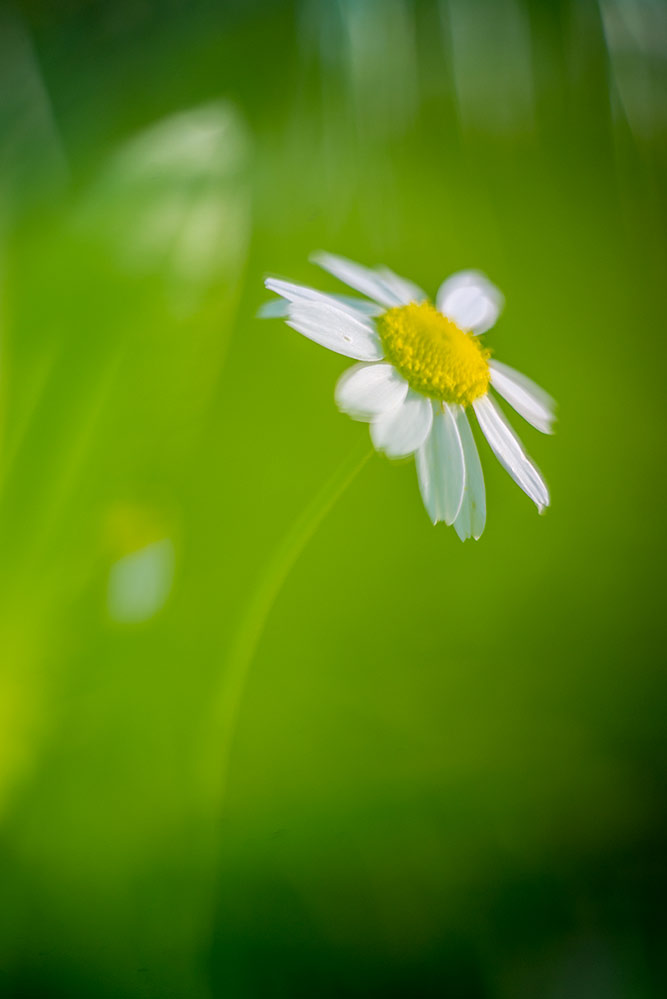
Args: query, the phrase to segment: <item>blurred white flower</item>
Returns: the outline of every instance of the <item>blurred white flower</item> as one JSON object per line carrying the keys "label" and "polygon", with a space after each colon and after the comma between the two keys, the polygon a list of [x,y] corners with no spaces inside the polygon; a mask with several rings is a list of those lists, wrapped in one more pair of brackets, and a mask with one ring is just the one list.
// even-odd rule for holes
{"label": "blurred white flower", "polygon": [[83,204],[79,217],[86,228],[105,238],[126,270],[141,275],[162,275],[171,309],[178,317],[190,316],[201,304],[208,291],[221,283],[235,285],[244,263],[249,237],[249,193],[247,179],[249,140],[242,116],[230,101],[216,101],[166,116],[127,141],[109,158]]}
{"label": "blurred white flower", "polygon": [[165,538],[121,557],[111,568],[108,584],[107,599],[108,612],[112,620],[122,623],[133,623],[145,621],[154,616],[165,604],[172,587],[174,571],[174,549],[170,539]]}
{"label": "blurred white flower", "polygon": [[490,359],[490,351],[476,338],[494,325],[503,305],[503,295],[477,270],[455,273],[440,286],[434,306],[420,288],[385,268],[370,269],[331,254],[318,253],[313,261],[368,298],[364,300],[325,293],[278,279],[268,278],[265,286],[282,298],[263,307],[261,316],[286,315],[289,326],[331,350],[361,362],[342,374],[334,395],[340,409],[359,421],[369,422],[373,445],[392,459],[415,455],[421,496],[432,521],[453,524],[461,540],[480,537],[486,522],[486,502],[482,469],[467,414],[471,406],[486,439],[502,465],[542,512],[549,503],[549,493],[541,474],[529,458],[489,391],[492,386],[527,422],[544,433],[552,432],[555,401],[531,380],[506,365]]}

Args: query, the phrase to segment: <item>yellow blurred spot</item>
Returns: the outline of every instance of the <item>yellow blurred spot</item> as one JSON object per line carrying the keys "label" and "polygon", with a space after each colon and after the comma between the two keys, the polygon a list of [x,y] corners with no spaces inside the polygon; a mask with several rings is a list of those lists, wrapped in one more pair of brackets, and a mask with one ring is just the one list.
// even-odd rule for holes
{"label": "yellow blurred spot", "polygon": [[153,507],[127,502],[118,502],[111,507],[107,514],[105,528],[107,543],[114,559],[109,574],[107,590],[107,610],[112,620],[122,623],[138,622],[150,619],[164,606],[171,590],[174,573],[174,546],[170,536],[172,531],[167,517]]}
{"label": "yellow blurred spot", "polygon": [[128,502],[117,502],[109,510],[106,516],[105,531],[109,547],[114,554],[123,556],[164,538],[169,532],[166,518],[157,510],[151,507]]}

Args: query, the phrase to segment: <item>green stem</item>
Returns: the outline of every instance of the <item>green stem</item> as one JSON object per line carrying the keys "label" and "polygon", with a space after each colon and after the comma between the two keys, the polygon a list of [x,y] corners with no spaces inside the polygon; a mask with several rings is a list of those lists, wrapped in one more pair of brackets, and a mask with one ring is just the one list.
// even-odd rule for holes
{"label": "green stem", "polygon": [[252,595],[246,607],[230,646],[223,681],[213,706],[212,741],[205,754],[203,766],[215,768],[207,777],[207,785],[224,801],[228,781],[230,760],[242,701],[250,667],[272,609],[286,579],[301,553],[324,519],[367,462],[372,452],[368,450],[360,460],[356,454],[346,460],[316,495],[287,533],[265,565]]}

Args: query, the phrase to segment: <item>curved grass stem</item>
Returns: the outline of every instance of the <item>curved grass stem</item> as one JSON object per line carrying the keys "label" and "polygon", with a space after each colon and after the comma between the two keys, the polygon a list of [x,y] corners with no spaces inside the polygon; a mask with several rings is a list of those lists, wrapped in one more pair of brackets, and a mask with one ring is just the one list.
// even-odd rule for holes
{"label": "curved grass stem", "polygon": [[223,681],[214,704],[211,730],[212,742],[205,756],[205,766],[214,766],[215,772],[208,776],[223,803],[227,787],[230,762],[239,716],[250,668],[275,602],[291,570],[307,544],[338,500],[366,464],[373,451],[367,451],[361,459],[355,454],[346,460],[324,485],[294,523],[265,565],[240,620],[230,645]]}

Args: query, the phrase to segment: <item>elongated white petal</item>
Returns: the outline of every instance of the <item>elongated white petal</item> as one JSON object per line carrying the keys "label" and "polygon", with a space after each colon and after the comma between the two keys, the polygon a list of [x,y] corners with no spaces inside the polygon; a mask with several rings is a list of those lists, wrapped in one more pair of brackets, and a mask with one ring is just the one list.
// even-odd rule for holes
{"label": "elongated white petal", "polygon": [[416,459],[418,477],[422,498],[427,511],[434,524],[443,519],[449,526],[455,521],[460,509],[463,496],[465,480],[465,472],[463,448],[455,419],[450,408],[445,404],[441,409],[437,404],[433,404],[433,422],[430,434],[417,452]]}
{"label": "elongated white petal", "polygon": [[268,277],[264,283],[266,288],[270,291],[274,292],[290,302],[325,301],[329,301],[333,297],[310,287],[276,278]]}
{"label": "elongated white petal", "polygon": [[258,317],[263,318],[281,317],[288,316],[289,302],[309,302],[316,301],[345,307],[365,315],[378,315],[384,310],[374,302],[350,296],[331,293],[325,293],[312,288],[275,278],[266,278],[265,283],[266,288],[282,297],[265,303],[258,309]]}
{"label": "elongated white petal", "polygon": [[433,413],[430,400],[410,390],[401,404],[383,413],[371,423],[370,431],[372,441],[376,449],[384,451],[390,459],[408,456],[418,450],[425,440],[432,426]]}
{"label": "elongated white petal", "polygon": [[335,306],[349,310],[349,305],[340,301],[335,295],[325,293],[307,286],[275,278],[266,278],[265,287],[269,290],[274,292],[290,303],[302,304],[315,302]]}
{"label": "elongated white petal", "polygon": [[286,317],[289,309],[289,304],[288,300],[281,298],[276,298],[263,303],[260,306],[257,312],[257,318],[271,318]]}
{"label": "elongated white petal", "polygon": [[336,403],[341,410],[357,420],[370,421],[403,402],[407,394],[408,384],[390,363],[360,364],[347,370],[338,381],[335,392]]}
{"label": "elongated white petal", "polygon": [[365,315],[374,316],[380,315],[384,311],[383,307],[372,301],[351,296],[335,293],[330,296],[341,304],[357,311]]}
{"label": "elongated white petal", "polygon": [[482,431],[498,459],[515,481],[537,505],[540,512],[549,504],[549,495],[547,487],[538,470],[526,455],[520,442],[498,407],[488,394],[472,402],[473,406]]}
{"label": "elongated white petal", "polygon": [[437,293],[436,302],[437,308],[461,328],[479,334],[484,333],[494,325],[503,306],[504,299],[500,291],[480,272],[470,270],[456,273],[448,278],[441,286]]}
{"label": "elongated white petal", "polygon": [[465,486],[460,511],[454,523],[455,529],[463,542],[471,536],[478,540],[483,532],[486,519],[486,504],[484,478],[478,452],[468,418],[463,408],[455,407],[454,413],[463,449],[465,468]]}
{"label": "elongated white petal", "polygon": [[379,338],[370,319],[357,315],[341,307],[313,301],[300,303],[294,302],[290,304],[289,316],[287,324],[305,336],[335,352],[359,360],[372,361],[382,359],[383,353]]}
{"label": "elongated white petal", "polygon": [[[390,308],[406,303],[396,286],[392,286],[383,278],[381,274],[345,258],[324,252],[320,252],[312,255],[311,260],[346,284],[384,306]],[[391,280],[401,281],[394,274]],[[413,300],[409,297],[407,301]]]}
{"label": "elongated white petal", "polygon": [[549,434],[553,432],[553,423],[555,419],[555,401],[547,392],[526,376],[501,362],[493,360],[489,362],[491,371],[491,383],[494,389],[528,422],[541,432]]}
{"label": "elongated white petal", "polygon": [[424,291],[413,282],[396,274],[388,268],[384,267],[379,267],[374,271],[381,279],[387,288],[399,299],[401,304],[420,303],[427,300],[428,297]]}

